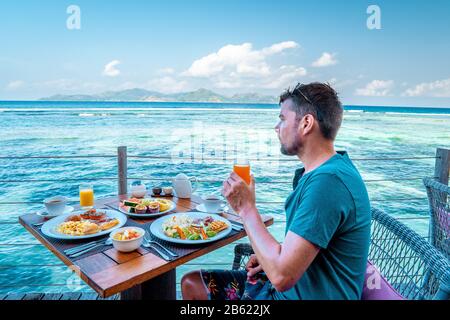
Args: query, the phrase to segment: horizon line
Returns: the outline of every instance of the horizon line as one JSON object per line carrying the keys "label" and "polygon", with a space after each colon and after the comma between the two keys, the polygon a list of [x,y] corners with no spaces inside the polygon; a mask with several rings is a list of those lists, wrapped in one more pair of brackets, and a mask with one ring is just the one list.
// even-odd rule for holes
{"label": "horizon line", "polygon": [[[205,104],[226,104],[233,105],[240,104],[263,105],[272,105],[277,106],[277,103],[265,102],[228,102],[206,101],[154,101],[132,100],[45,100],[32,99],[28,100],[0,100],[0,103],[5,102],[38,102],[75,103],[143,103],[147,104],[162,103],[174,103]],[[429,106],[407,105],[375,105],[369,104],[365,105],[361,104],[347,104],[343,103],[342,106],[353,107],[385,107],[408,108],[413,108],[436,109],[450,109],[450,106]]]}

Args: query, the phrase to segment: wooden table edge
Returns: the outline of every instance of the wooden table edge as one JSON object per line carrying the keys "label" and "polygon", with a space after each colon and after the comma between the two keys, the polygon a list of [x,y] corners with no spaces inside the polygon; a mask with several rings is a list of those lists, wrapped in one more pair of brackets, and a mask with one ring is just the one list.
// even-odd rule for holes
{"label": "wooden table edge", "polygon": [[[242,231],[232,236],[216,242],[209,246],[196,251],[156,268],[127,280],[127,283],[133,283],[133,280],[139,277],[139,282],[130,286],[123,287],[124,282],[115,285],[111,287],[104,288],[90,278],[103,271],[89,275],[86,273],[64,255],[54,248],[52,244],[48,242],[46,238],[42,236],[21,218],[25,215],[21,215],[19,218],[19,223],[37,239],[41,243],[57,257],[63,261],[63,263],[73,270],[78,269],[77,275],[84,281],[102,297],[105,298],[130,288],[134,285],[150,280],[157,276],[173,269],[189,261],[232,243],[246,236],[245,230]],[[272,225],[274,220],[272,216],[266,215],[260,215],[269,219],[263,223],[267,226]],[[103,205],[105,205],[107,201],[114,200],[115,197],[120,198],[121,195],[103,199]],[[101,251],[101,253],[112,261],[115,261]],[[188,208],[180,204],[180,205],[189,210],[193,210],[195,209]],[[158,273],[158,275],[149,275],[151,274]],[[134,261],[132,260],[124,264]]]}
{"label": "wooden table edge", "polygon": [[[54,249],[50,243],[43,237],[32,228],[23,221],[22,216],[19,216],[19,223],[28,231],[40,242],[48,249],[57,257],[62,260],[64,264],[68,266],[71,270],[75,271],[78,270],[77,275],[97,292],[100,296],[105,297],[103,289],[90,279],[88,275],[83,272],[77,265],[73,263],[65,256],[61,254],[58,250]],[[114,261],[106,255],[105,256]]]}
{"label": "wooden table edge", "polygon": [[[167,263],[161,266],[144,273],[131,278],[127,280],[127,286],[125,287],[123,286],[124,282],[119,283],[110,287],[104,288],[97,284],[102,290],[106,295],[102,297],[108,297],[114,294],[118,293],[131,287],[133,287],[128,284],[134,283],[134,285],[150,280],[155,277],[173,269],[189,261],[213,251],[223,247],[232,243],[247,236],[245,230],[232,236],[216,242],[209,246],[193,252],[192,253],[179,258],[172,262]],[[273,218],[268,219],[265,223],[266,226],[269,226],[273,224]],[[96,274],[100,274],[105,271],[101,271],[90,276],[94,277]],[[154,273],[158,273],[158,275],[153,275]],[[132,260],[128,262],[132,263]],[[137,280],[139,278],[136,282],[132,280]],[[268,217],[267,215],[264,216]]]}

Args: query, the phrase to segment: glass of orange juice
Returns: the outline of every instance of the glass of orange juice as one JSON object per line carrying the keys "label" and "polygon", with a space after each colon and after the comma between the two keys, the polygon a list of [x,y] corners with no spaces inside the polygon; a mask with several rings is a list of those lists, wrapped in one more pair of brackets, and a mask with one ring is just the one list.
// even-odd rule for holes
{"label": "glass of orange juice", "polygon": [[237,174],[238,174],[249,186],[251,182],[250,169],[250,164],[248,160],[246,159],[237,159],[234,164],[233,169],[233,171]]}
{"label": "glass of orange juice", "polygon": [[85,210],[93,208],[94,204],[94,192],[93,185],[88,183],[84,183],[79,186],[80,207]]}

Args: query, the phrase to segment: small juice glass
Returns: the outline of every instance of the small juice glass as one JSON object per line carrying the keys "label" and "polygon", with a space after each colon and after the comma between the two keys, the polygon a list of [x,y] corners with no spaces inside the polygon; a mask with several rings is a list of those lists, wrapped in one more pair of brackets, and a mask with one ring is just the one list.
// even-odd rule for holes
{"label": "small juice glass", "polygon": [[240,159],[236,160],[233,167],[233,171],[237,174],[238,174],[249,186],[251,182],[250,169],[250,164],[248,160],[244,159]]}
{"label": "small juice glass", "polygon": [[93,184],[84,183],[79,186],[79,190],[80,206],[83,210],[92,209],[94,206],[94,193]]}

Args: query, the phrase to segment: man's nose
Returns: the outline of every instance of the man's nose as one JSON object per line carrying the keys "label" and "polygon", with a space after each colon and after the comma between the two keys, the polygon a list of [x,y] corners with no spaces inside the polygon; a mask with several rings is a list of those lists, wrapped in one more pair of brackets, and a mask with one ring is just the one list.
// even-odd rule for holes
{"label": "man's nose", "polygon": [[274,128],[274,130],[277,132],[275,133],[279,133],[279,123],[277,123],[277,124]]}

